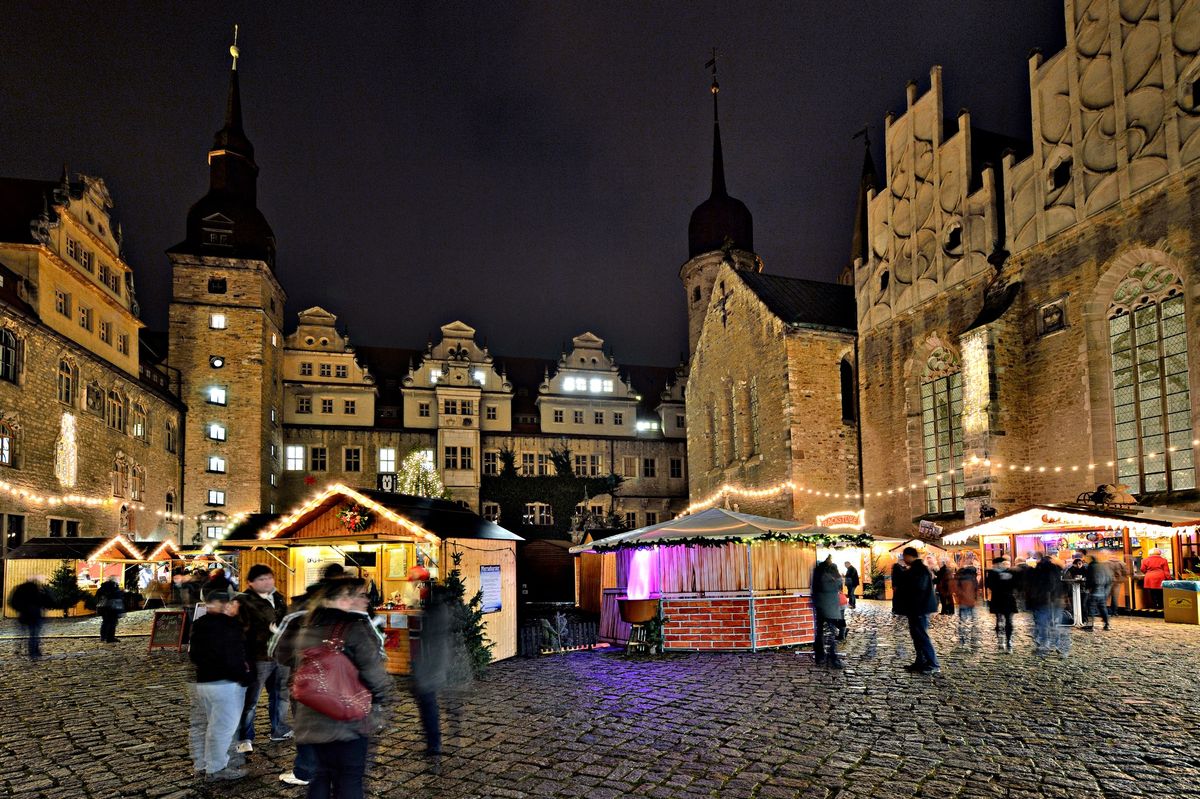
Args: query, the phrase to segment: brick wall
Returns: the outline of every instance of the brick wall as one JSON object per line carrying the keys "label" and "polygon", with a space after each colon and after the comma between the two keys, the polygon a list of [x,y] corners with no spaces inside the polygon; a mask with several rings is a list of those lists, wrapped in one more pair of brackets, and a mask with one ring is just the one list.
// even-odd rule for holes
{"label": "brick wall", "polygon": [[795,594],[784,596],[758,598],[754,600],[755,630],[756,646],[760,648],[787,646],[811,643],[814,635],[814,620],[811,597],[805,594]]}
{"label": "brick wall", "polygon": [[[662,599],[662,613],[666,620],[664,627],[664,648],[674,650],[724,650],[775,647],[811,643],[814,629],[811,599],[808,595],[795,594],[751,599],[746,597],[686,599]],[[752,645],[750,601],[754,604],[754,641]]]}

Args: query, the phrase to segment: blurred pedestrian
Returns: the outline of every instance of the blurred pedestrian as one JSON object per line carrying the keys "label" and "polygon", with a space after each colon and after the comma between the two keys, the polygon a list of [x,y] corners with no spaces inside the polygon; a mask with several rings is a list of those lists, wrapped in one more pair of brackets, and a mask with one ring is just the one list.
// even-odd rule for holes
{"label": "blurred pedestrian", "polygon": [[1110,615],[1117,615],[1119,606],[1124,604],[1126,589],[1130,572],[1123,554],[1115,554],[1107,561],[1112,579],[1112,585],[1109,598]]}
{"label": "blurred pedestrian", "polygon": [[1026,604],[1033,617],[1035,654],[1045,655],[1054,649],[1065,657],[1069,649],[1069,638],[1061,635],[1060,630],[1064,593],[1063,570],[1052,558],[1043,556],[1030,572],[1026,581]]}
{"label": "blurred pedestrian", "polygon": [[897,591],[903,580],[903,575],[909,565],[901,557],[893,563],[891,571],[892,601],[893,636],[896,657],[902,659],[906,656],[902,626],[907,626],[907,618],[900,604],[900,597]]}
{"label": "blurred pedestrian", "polygon": [[[1087,615],[1090,619],[1095,614],[1100,616],[1103,622],[1103,630],[1110,630],[1110,624],[1107,604],[1112,587],[1112,575],[1107,562],[1100,560],[1097,554],[1093,553],[1090,557],[1085,574],[1085,606],[1088,610]],[[1094,622],[1088,625],[1088,629],[1094,628]]]}
{"label": "blurred pedestrian", "polygon": [[901,554],[908,567],[894,577],[895,585],[894,613],[898,609],[907,619],[916,657],[915,662],[904,668],[908,671],[925,674],[940,674],[940,665],[928,633],[928,615],[937,611],[937,598],[935,594],[932,576],[928,568],[919,558],[917,550],[913,547],[906,547]]}
{"label": "blurred pedestrian", "polygon": [[233,593],[231,584],[222,566],[218,565],[213,566],[206,576],[202,571],[199,575],[200,581],[200,601],[206,601],[207,595],[211,592],[225,593],[226,592]]}
{"label": "blurred pedestrian", "polygon": [[19,624],[24,628],[27,638],[27,652],[31,660],[41,659],[42,652],[40,643],[44,611],[54,605],[53,598],[46,586],[46,577],[39,574],[20,584],[11,592],[8,603],[17,614]]}
{"label": "blurred pedestrian", "polygon": [[946,616],[953,616],[955,612],[953,583],[954,577],[954,569],[950,566],[948,557],[941,557],[938,569],[934,574],[937,595],[940,605],[940,614]]}
{"label": "blurred pedestrian", "polygon": [[369,733],[378,726],[381,706],[388,698],[394,682],[387,672],[382,639],[366,613],[368,599],[364,582],[356,578],[342,578],[331,581],[322,588],[296,642],[296,650],[303,665],[303,651],[331,640],[341,640],[343,652],[357,670],[359,680],[372,694],[372,713],[360,721],[339,721],[298,702],[294,719],[297,743],[313,745],[317,763],[314,775],[308,786],[308,799],[325,799],[334,795],[339,799],[363,799]]}
{"label": "blurred pedestrian", "polygon": [[247,772],[230,761],[230,754],[244,701],[245,687],[253,677],[245,656],[245,642],[242,627],[236,617],[239,603],[230,593],[213,591],[208,594],[206,601],[206,613],[193,623],[189,656],[195,667],[195,681],[189,685],[192,703],[189,742],[194,768],[211,781],[241,779]]}
{"label": "blurred pedestrian", "polygon": [[125,595],[115,575],[107,579],[96,591],[96,608],[102,619],[100,630],[100,640],[105,643],[117,643],[116,631],[120,616],[125,612]]}
{"label": "blurred pedestrian", "polygon": [[286,720],[288,691],[288,670],[268,655],[268,643],[288,610],[286,598],[275,587],[275,580],[272,570],[264,564],[255,564],[248,569],[247,578],[248,591],[238,595],[241,606],[241,618],[246,638],[247,654],[255,673],[254,679],[245,695],[245,703],[239,727],[238,752],[252,752],[255,733],[254,725],[259,697],[265,687],[268,698],[270,741],[277,742],[292,738],[293,732]]}
{"label": "blurred pedestrian", "polygon": [[811,593],[814,612],[814,663],[819,666],[826,665],[830,668],[839,669],[844,668],[844,663],[838,656],[836,644],[842,631],[843,613],[840,598],[843,582],[833,561],[833,557],[830,555],[814,568],[811,581]]}
{"label": "blurred pedestrian", "polygon": [[1149,556],[1143,559],[1141,565],[1141,570],[1143,574],[1143,586],[1146,592],[1148,603],[1151,609],[1163,609],[1163,594],[1162,583],[1171,577],[1170,563],[1163,556],[1162,550],[1158,548],[1150,549]]}
{"label": "blurred pedestrian", "polygon": [[848,605],[851,609],[856,607],[856,591],[860,584],[860,574],[850,561],[845,561],[845,567],[844,582],[848,601]]}
{"label": "blurred pedestrian", "polygon": [[961,646],[976,646],[978,642],[978,631],[976,615],[976,608],[979,589],[979,574],[973,555],[969,555],[963,565],[955,572],[953,580],[953,596],[958,608],[958,641]]}
{"label": "blurred pedestrian", "polygon": [[447,686],[452,654],[452,614],[448,589],[435,584],[431,589],[421,618],[420,647],[415,654],[412,666],[412,688],[426,740],[426,755],[436,757],[442,754],[442,743],[438,694]]}
{"label": "blurred pedestrian", "polygon": [[1003,630],[1004,638],[1004,648],[1006,652],[1012,653],[1013,616],[1017,611],[1016,595],[1018,583],[1017,575],[1010,567],[1010,562],[1005,556],[999,556],[993,559],[993,567],[988,572],[985,579],[985,587],[989,593],[989,610],[995,617],[995,630],[998,636]]}

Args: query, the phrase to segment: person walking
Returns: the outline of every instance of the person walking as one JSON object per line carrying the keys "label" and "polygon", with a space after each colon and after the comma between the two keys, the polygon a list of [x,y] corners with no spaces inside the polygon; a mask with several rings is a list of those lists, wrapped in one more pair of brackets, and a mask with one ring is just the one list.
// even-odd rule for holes
{"label": "person walking", "polygon": [[906,626],[907,620],[903,609],[900,605],[898,590],[904,578],[903,576],[908,567],[904,559],[900,558],[895,561],[892,566],[890,580],[892,588],[892,604],[893,636],[896,657],[903,660],[906,654],[901,626]]}
{"label": "person walking", "polygon": [[1043,556],[1028,574],[1026,581],[1026,605],[1033,617],[1035,654],[1044,656],[1054,649],[1064,656],[1067,654],[1059,629],[1064,584],[1063,579],[1063,570],[1051,557]]}
{"label": "person walking", "polygon": [[976,615],[976,609],[979,590],[979,574],[973,556],[968,556],[963,566],[956,571],[953,580],[953,596],[958,608],[958,645],[975,647],[978,643],[978,631]]}
{"label": "person walking", "polygon": [[1004,652],[1012,653],[1013,617],[1017,610],[1016,594],[1018,587],[1018,576],[1011,568],[1010,560],[1003,556],[999,556],[993,559],[993,565],[985,577],[985,587],[989,594],[989,610],[995,617],[995,630],[998,637],[1003,631],[1004,639]]}
{"label": "person walking", "polygon": [[[1103,630],[1110,630],[1110,623],[1108,609],[1108,599],[1112,589],[1112,575],[1107,563],[1099,559],[1096,553],[1089,555],[1089,560],[1084,577],[1085,605],[1088,617],[1094,619],[1094,614],[1100,616],[1103,622]],[[1094,629],[1094,622],[1087,624],[1087,629]]]}
{"label": "person walking", "polygon": [[120,616],[125,612],[125,596],[116,576],[108,578],[96,591],[96,608],[102,618],[100,629],[100,640],[105,643],[117,643],[116,630]]}
{"label": "person walking", "polygon": [[42,657],[41,638],[44,611],[53,606],[53,598],[46,586],[46,579],[44,575],[35,575],[15,588],[11,593],[8,602],[17,615],[18,622],[25,631],[27,638],[27,650],[29,658],[36,661]]}
{"label": "person walking", "polygon": [[191,697],[190,751],[196,773],[202,772],[209,781],[236,780],[246,776],[246,771],[230,761],[230,753],[244,701],[245,687],[252,679],[252,673],[245,656],[245,642],[242,627],[237,618],[238,601],[227,592],[213,591],[206,598],[206,613],[193,623],[189,656],[195,667],[195,680],[188,686]]}
{"label": "person walking", "polygon": [[811,581],[814,613],[814,664],[820,666],[826,665],[830,668],[841,669],[844,665],[837,652],[837,641],[840,637],[843,620],[843,612],[839,597],[843,585],[843,581],[836,568],[831,554],[814,568]]}
{"label": "person walking", "polygon": [[390,697],[390,690],[394,682],[387,672],[382,640],[366,613],[368,601],[364,580],[356,578],[339,578],[331,581],[318,592],[315,606],[307,617],[294,646],[301,661],[305,650],[336,638],[342,641],[343,652],[357,670],[359,680],[372,694],[372,712],[360,721],[339,721],[301,703],[296,704],[295,728],[297,744],[312,745],[316,758],[316,769],[308,785],[307,799],[359,799],[363,797],[369,734],[378,724],[382,706]]}
{"label": "person walking", "polygon": [[1171,578],[1170,563],[1163,556],[1162,550],[1158,548],[1150,549],[1149,556],[1143,559],[1141,565],[1141,570],[1143,574],[1143,584],[1150,608],[1159,610],[1163,609],[1163,582]]}
{"label": "person walking", "polygon": [[1118,612],[1119,605],[1124,604],[1126,589],[1130,572],[1122,553],[1115,553],[1107,561],[1112,579],[1112,585],[1109,598],[1110,615],[1115,616]]}
{"label": "person walking", "polygon": [[218,564],[213,566],[206,577],[201,571],[200,592],[200,600],[205,601],[209,592],[226,592],[233,593],[232,586],[227,576],[223,567]]}
{"label": "person walking", "polygon": [[288,670],[268,654],[269,641],[288,611],[286,598],[275,587],[275,580],[272,570],[264,564],[255,564],[247,572],[248,590],[238,595],[241,607],[241,618],[246,638],[247,654],[254,672],[254,679],[245,695],[245,702],[239,726],[238,752],[252,752],[255,733],[254,725],[259,698],[265,686],[268,698],[270,740],[274,742],[286,740],[294,735],[286,720],[288,689]]}
{"label": "person walking", "polygon": [[860,574],[850,561],[845,561],[845,566],[844,583],[848,601],[848,606],[852,609],[856,607],[856,591],[860,583]]}
{"label": "person walking", "polygon": [[937,596],[941,607],[940,614],[946,616],[951,616],[955,615],[953,579],[954,581],[954,570],[950,567],[948,558],[942,557],[938,568],[935,574]]}
{"label": "person walking", "polygon": [[446,688],[452,653],[452,622],[448,589],[439,585],[433,585],[430,590],[421,621],[421,644],[414,656],[412,668],[412,688],[426,740],[426,756],[437,757],[442,754],[442,745],[438,694]]}
{"label": "person walking", "polygon": [[931,640],[928,633],[928,616],[937,610],[938,600],[934,590],[933,579],[927,566],[920,559],[915,547],[906,547],[901,554],[908,567],[894,578],[895,584],[894,613],[898,609],[907,620],[916,656],[915,662],[904,668],[908,671],[925,674],[940,674],[940,666]]}

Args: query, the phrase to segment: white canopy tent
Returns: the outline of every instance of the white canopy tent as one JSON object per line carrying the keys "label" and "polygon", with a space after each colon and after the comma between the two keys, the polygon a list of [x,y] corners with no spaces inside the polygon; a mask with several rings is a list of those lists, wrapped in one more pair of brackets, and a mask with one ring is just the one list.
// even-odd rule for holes
{"label": "white canopy tent", "polygon": [[684,543],[689,540],[728,541],[747,541],[770,534],[836,534],[836,531],[806,523],[747,514],[722,508],[711,508],[704,511],[618,534],[585,544],[577,545],[570,550],[572,554],[603,551],[621,547],[662,544]]}

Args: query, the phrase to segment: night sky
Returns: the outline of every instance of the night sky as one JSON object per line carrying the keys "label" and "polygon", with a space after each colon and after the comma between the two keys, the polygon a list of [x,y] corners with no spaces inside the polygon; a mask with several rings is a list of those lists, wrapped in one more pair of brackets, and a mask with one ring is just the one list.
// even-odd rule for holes
{"label": "night sky", "polygon": [[186,211],[207,189],[206,153],[223,117],[232,25],[239,22],[244,122],[260,167],[259,203],[278,237],[278,275],[289,295],[288,330],[297,311],[318,303],[339,316],[357,344],[421,347],[441,324],[460,318],[478,329],[496,354],[552,357],[571,336],[591,329],[611,344],[619,362],[673,365],[686,347],[683,292],[676,275],[687,254],[688,215],[710,193],[711,103],[704,64],[713,45],[720,49],[721,114],[728,187],[754,214],[756,248],[771,273],[832,281],[847,262],[862,148],[850,135],[869,122],[877,161],[881,164],[883,116],[903,109],[905,81],[916,78],[923,93],[932,63],[944,65],[947,116],[966,106],[979,127],[1029,139],[1027,53],[1062,49],[1062,3],[948,0],[891,3],[688,3],[169,4],[28,3],[7,5],[0,43],[0,174],[55,180],[62,166],[103,177],[113,193],[147,324],[162,329],[169,295],[167,248],[183,239]]}

